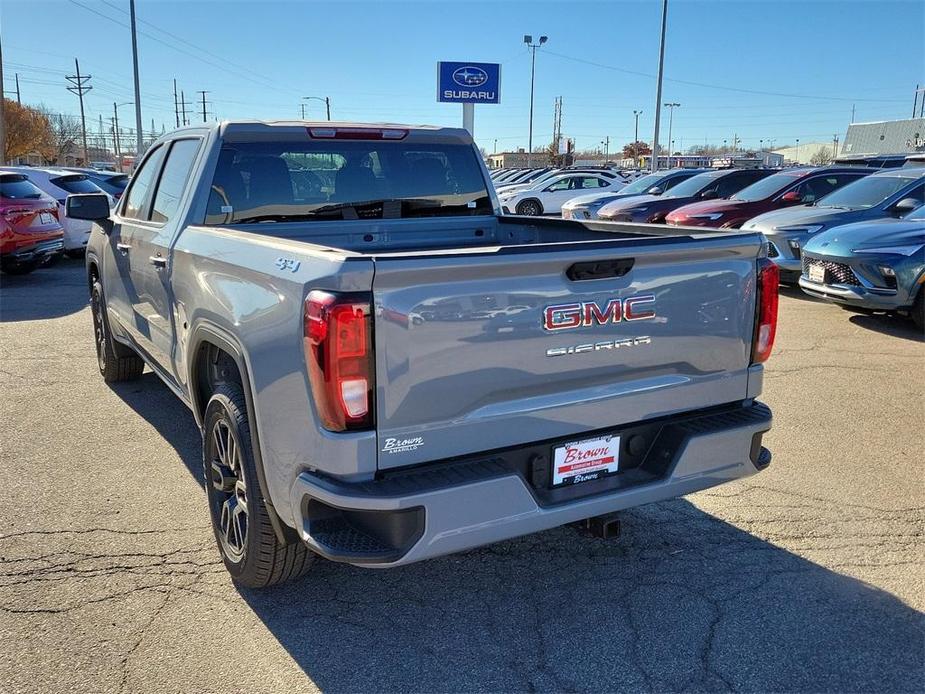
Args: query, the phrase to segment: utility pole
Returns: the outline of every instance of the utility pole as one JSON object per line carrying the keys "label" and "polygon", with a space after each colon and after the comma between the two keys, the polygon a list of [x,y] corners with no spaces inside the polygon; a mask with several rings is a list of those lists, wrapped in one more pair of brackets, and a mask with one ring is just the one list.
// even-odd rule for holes
{"label": "utility pole", "polygon": [[179,128],[180,126],[180,115],[178,99],[177,91],[177,87],[176,78],[173,81],[173,92],[175,108],[176,127]]}
{"label": "utility pole", "polygon": [[5,101],[3,93],[2,51],[2,42],[0,42],[0,164],[6,164],[6,142],[5,119],[4,109],[5,107]]}
{"label": "utility pole", "polygon": [[136,126],[136,141],[135,166],[139,163],[143,152],[143,139],[139,75],[135,9],[135,0],[130,0],[130,18],[133,61],[134,87],[135,118]]}
{"label": "utility pole", "polygon": [[528,169],[532,166],[532,149],[533,123],[534,101],[535,71],[535,62],[536,48],[543,45],[549,38],[546,36],[540,36],[538,43],[534,44],[532,35],[524,35],[524,43],[532,50],[531,71],[530,101],[527,164]]}
{"label": "utility pole", "polygon": [[609,158],[609,139],[610,141],[609,135],[601,142],[604,146],[604,166],[606,166]]}
{"label": "utility pole", "polygon": [[17,101],[18,104],[21,105],[21,98],[19,81],[19,77],[18,73],[15,73],[15,81],[16,89],[15,89]]}
{"label": "utility pole", "polygon": [[300,104],[301,108],[301,118],[304,122],[305,118],[305,106],[304,102]]}
{"label": "utility pole", "polygon": [[651,166],[651,171],[655,172],[658,168],[660,112],[664,66],[664,55],[668,5],[668,0],[663,0],[660,38],[659,57],[657,80],[656,108],[654,129],[653,146],[653,152]]}
{"label": "utility pole", "polygon": [[496,154],[497,152],[497,138],[495,138],[494,141],[493,150],[493,154]]}
{"label": "utility pole", "polygon": [[633,112],[635,121],[634,136],[633,147],[634,167],[638,166],[638,132],[639,116],[644,112],[641,110],[634,110]]}
{"label": "utility pole", "polygon": [[664,104],[665,107],[669,108],[670,113],[669,122],[669,133],[668,137],[669,147],[667,165],[670,170],[671,167],[671,160],[673,144],[672,137],[673,115],[674,109],[680,106],[680,103],[674,102],[669,102]]}
{"label": "utility pole", "polygon": [[117,102],[113,102],[114,115],[113,120],[113,134],[115,155],[119,172],[123,172],[123,163],[121,153],[118,119]]}
{"label": "utility pole", "polygon": [[93,88],[88,83],[92,75],[81,75],[77,58],[75,58],[75,62],[76,74],[64,77],[73,85],[66,88],[67,90],[78,95],[80,106],[82,133],[83,156],[84,166],[88,165],[88,156],[85,117],[83,95]]}
{"label": "utility pole", "polygon": [[323,99],[325,100],[327,121],[331,121],[330,102],[330,100],[327,96]]}
{"label": "utility pole", "polygon": [[202,90],[198,91],[201,96],[201,111],[203,123],[207,122],[207,109],[206,94],[210,92]]}
{"label": "utility pole", "polygon": [[839,136],[835,133],[833,136],[833,161],[837,156],[838,150]]}
{"label": "utility pole", "polygon": [[185,100],[185,93],[181,89],[181,111],[182,123],[184,126],[189,124],[187,120],[186,113],[186,109],[187,103]]}
{"label": "utility pole", "polygon": [[800,161],[800,142],[799,138],[796,138],[796,161],[799,165]]}
{"label": "utility pole", "polygon": [[852,107],[851,118],[850,123],[854,123],[855,119],[855,104],[853,104]]}

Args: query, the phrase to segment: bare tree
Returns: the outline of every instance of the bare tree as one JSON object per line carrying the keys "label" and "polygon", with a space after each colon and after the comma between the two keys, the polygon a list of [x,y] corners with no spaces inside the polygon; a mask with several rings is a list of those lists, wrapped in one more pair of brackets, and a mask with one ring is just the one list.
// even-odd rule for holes
{"label": "bare tree", "polygon": [[832,157],[831,151],[826,147],[821,147],[810,157],[809,164],[816,166],[820,166],[828,163],[831,161]]}
{"label": "bare tree", "polygon": [[49,123],[53,149],[52,163],[65,163],[65,155],[70,152],[81,151],[79,143],[81,139],[81,123],[79,118],[74,115],[55,113],[41,105],[39,109],[45,116]]}

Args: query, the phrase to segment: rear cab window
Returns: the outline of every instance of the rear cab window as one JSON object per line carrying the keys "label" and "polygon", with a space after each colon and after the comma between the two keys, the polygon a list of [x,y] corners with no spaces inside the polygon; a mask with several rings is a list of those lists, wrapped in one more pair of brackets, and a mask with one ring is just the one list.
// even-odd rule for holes
{"label": "rear cab window", "polygon": [[97,193],[103,192],[101,188],[94,183],[86,174],[70,174],[62,176],[50,178],[49,182],[54,185],[70,194]]}
{"label": "rear cab window", "polygon": [[15,174],[5,174],[0,177],[0,197],[11,200],[24,199],[41,199],[45,196],[43,192],[29,180],[25,175]]}
{"label": "rear cab window", "polygon": [[475,150],[468,144],[406,142],[401,140],[295,139],[281,135],[280,141],[227,142],[222,146],[212,181],[205,221],[206,225],[321,220],[390,219],[419,217],[489,215],[494,212]]}

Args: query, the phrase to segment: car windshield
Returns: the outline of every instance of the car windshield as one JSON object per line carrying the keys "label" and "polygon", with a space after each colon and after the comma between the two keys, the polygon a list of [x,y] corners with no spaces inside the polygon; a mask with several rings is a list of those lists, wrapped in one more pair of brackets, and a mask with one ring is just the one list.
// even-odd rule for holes
{"label": "car windshield", "polygon": [[334,139],[325,141],[261,142],[229,143],[222,148],[213,179],[205,223],[212,225],[310,220],[334,220],[383,219],[440,216],[467,216],[493,214],[492,206],[476,153],[471,146],[459,144],[421,144],[399,141],[354,141]]}
{"label": "car windshield", "polygon": [[892,175],[886,176],[875,175],[859,179],[833,192],[817,201],[816,206],[823,207],[834,207],[850,209],[865,209],[875,206],[917,179],[914,177],[910,177]]}
{"label": "car windshield", "polygon": [[74,174],[50,179],[49,182],[71,194],[86,193],[98,193],[103,192],[101,188],[91,181],[86,175],[80,174]]}
{"label": "car windshield", "polygon": [[661,174],[651,173],[636,180],[620,190],[620,194],[634,194],[643,193],[652,187],[657,185],[666,179],[666,174]]}
{"label": "car windshield", "polygon": [[13,174],[0,176],[0,197],[13,200],[22,199],[40,199],[44,197],[43,192],[37,187],[24,175],[19,175]]}
{"label": "car windshield", "polygon": [[670,198],[679,197],[690,197],[695,195],[726,173],[707,172],[693,176],[683,181],[672,188],[664,196]]}
{"label": "car windshield", "polygon": [[744,188],[732,196],[728,199],[746,202],[753,202],[769,198],[777,194],[787,187],[799,180],[802,176],[806,175],[805,171],[800,173],[790,172],[783,172],[772,175],[758,181]]}

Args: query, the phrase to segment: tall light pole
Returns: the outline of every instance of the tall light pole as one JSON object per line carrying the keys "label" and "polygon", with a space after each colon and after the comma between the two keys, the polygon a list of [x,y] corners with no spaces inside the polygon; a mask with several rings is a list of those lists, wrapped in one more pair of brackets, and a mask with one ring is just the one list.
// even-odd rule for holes
{"label": "tall light pole", "polygon": [[634,167],[638,166],[638,130],[639,116],[644,112],[641,110],[634,110],[633,112],[635,120],[634,139],[633,147],[634,163]]}
{"label": "tall light pole", "polygon": [[669,170],[671,167],[671,160],[673,145],[672,135],[673,117],[673,112],[675,108],[680,106],[680,103],[674,102],[668,102],[663,105],[670,110],[669,124],[669,136],[668,134],[669,148],[667,164]]}
{"label": "tall light pole", "polygon": [[[304,100],[316,100],[320,101],[324,103],[326,108],[326,116],[328,121],[332,120],[331,119],[330,106],[330,102],[329,97],[305,96],[301,98]],[[304,103],[302,106],[302,116],[304,121],[305,116]]]}
{"label": "tall light pole", "polygon": [[663,0],[658,67],[657,80],[656,108],[654,129],[653,146],[653,153],[651,165],[651,169],[654,173],[658,168],[658,163],[660,112],[664,63],[664,57],[665,39],[667,22],[668,0]]}
{"label": "tall light pole", "polygon": [[800,161],[800,142],[799,138],[796,138],[796,161],[799,165]]}
{"label": "tall light pole", "polygon": [[142,117],[141,110],[138,58],[136,29],[135,6],[135,0],[130,0],[130,17],[133,59],[134,83],[134,95],[136,130],[136,144],[135,167],[139,163],[143,150]]}
{"label": "tall light pole", "polygon": [[530,100],[527,164],[528,169],[532,166],[532,145],[533,123],[534,101],[535,69],[535,62],[536,48],[542,45],[548,40],[548,36],[540,36],[538,43],[534,44],[532,35],[524,35],[524,43],[532,50]]}

